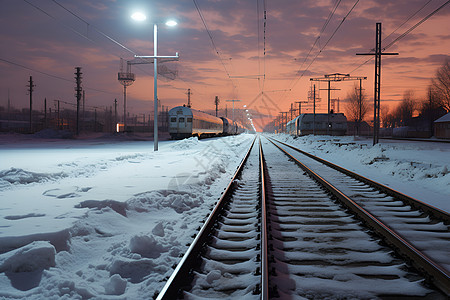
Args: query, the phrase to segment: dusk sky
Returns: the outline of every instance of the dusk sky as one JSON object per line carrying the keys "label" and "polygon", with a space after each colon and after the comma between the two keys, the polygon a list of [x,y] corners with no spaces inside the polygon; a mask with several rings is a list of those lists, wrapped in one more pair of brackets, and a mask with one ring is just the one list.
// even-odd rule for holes
{"label": "dusk sky", "polygon": [[[166,19],[175,18],[179,25],[170,29],[161,23],[158,33],[158,55],[180,55],[180,61],[165,64],[179,73],[175,80],[162,79],[158,81],[158,97],[163,105],[171,107],[187,103],[187,89],[191,88],[193,108],[213,111],[215,95],[221,99],[220,108],[231,107],[230,99],[240,99],[239,106],[247,105],[250,109],[275,116],[281,111],[288,111],[292,102],[306,100],[311,85],[310,78],[333,73],[349,73],[353,76],[368,76],[363,84],[369,98],[373,97],[374,60],[362,65],[369,57],[354,54],[368,52],[375,46],[375,23],[382,22],[384,47],[447,1],[443,0],[353,1],[317,0],[311,1],[271,0],[160,0],[156,1],[120,0],[78,1],[60,0],[2,0],[0,15],[0,106],[6,107],[9,95],[12,107],[28,107],[29,98],[26,87],[30,74],[36,84],[33,95],[34,109],[43,110],[45,97],[49,107],[54,107],[54,99],[76,104],[74,69],[81,66],[83,75],[82,85],[86,93],[86,105],[109,109],[116,97],[121,113],[123,102],[123,88],[117,80],[121,59],[130,60],[136,55],[153,55],[153,22],[164,23]],[[398,52],[398,56],[383,56],[381,99],[383,104],[395,105],[406,90],[413,90],[418,99],[425,97],[426,89],[437,68],[450,58],[450,5],[447,5],[385,51]],[[128,111],[137,114],[150,114],[153,109],[153,64],[132,66],[137,81],[128,89]],[[332,92],[332,97],[343,99],[353,87],[354,81],[332,84],[341,90]],[[140,23],[132,20],[129,15],[138,10],[147,14],[147,21]],[[326,91],[320,91],[323,99],[319,111],[325,112]],[[199,8],[209,32],[207,31],[197,8]],[[337,8],[325,28],[326,20]],[[262,121],[254,123],[258,127],[262,126]]]}

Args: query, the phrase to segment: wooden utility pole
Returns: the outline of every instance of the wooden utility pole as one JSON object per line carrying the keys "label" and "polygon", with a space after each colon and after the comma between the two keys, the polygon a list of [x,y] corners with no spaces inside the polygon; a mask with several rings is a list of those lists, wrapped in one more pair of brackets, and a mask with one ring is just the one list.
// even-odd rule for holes
{"label": "wooden utility pole", "polygon": [[75,91],[76,89],[77,108],[76,127],[76,134],[79,135],[79,113],[81,97],[82,88],[81,85],[81,79],[82,79],[81,75],[82,75],[81,71],[81,67],[76,67],[76,73],[73,73],[77,76],[75,77],[76,81],[76,86]]}
{"label": "wooden utility pole", "polygon": [[44,126],[46,130],[47,128],[47,101],[45,97],[44,99]]}
{"label": "wooden utility pole", "polygon": [[29,78],[29,84],[27,85],[29,94],[29,100],[30,105],[29,110],[29,133],[31,133],[33,132],[32,119],[32,98],[33,88],[36,86],[33,84],[33,80],[31,75]]}
{"label": "wooden utility pole", "polygon": [[190,97],[192,93],[191,94],[191,90],[189,87],[187,94],[188,98],[187,107],[190,108],[191,108],[191,99]]}
{"label": "wooden utility pole", "polygon": [[220,102],[219,97],[217,96],[215,96],[215,107],[216,117],[218,117],[218,106]]}
{"label": "wooden utility pole", "polygon": [[381,59],[382,55],[398,55],[398,53],[388,53],[382,52],[381,43],[382,30],[381,23],[376,23],[376,40],[375,53],[371,52],[372,53],[357,53],[356,55],[375,55],[375,67],[374,100],[374,105],[373,138],[373,145],[376,145],[379,141],[380,116],[380,100],[381,78]]}

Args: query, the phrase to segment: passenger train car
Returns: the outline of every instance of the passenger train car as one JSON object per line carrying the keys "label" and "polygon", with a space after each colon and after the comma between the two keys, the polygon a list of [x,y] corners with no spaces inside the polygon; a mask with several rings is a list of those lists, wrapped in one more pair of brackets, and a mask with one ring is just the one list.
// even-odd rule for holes
{"label": "passenger train car", "polygon": [[232,135],[244,132],[245,128],[230,119],[223,117],[219,118],[203,112],[184,106],[179,106],[172,108],[169,112],[169,133],[173,139],[179,139],[192,136],[205,137],[224,135]]}
{"label": "passenger train car", "polygon": [[290,121],[286,125],[286,132],[293,135],[299,136],[311,134],[340,136],[345,134],[347,130],[347,119],[343,113],[333,113],[329,115],[329,125],[328,122],[328,114],[324,113],[318,114],[313,114],[309,113],[307,114],[302,114]]}
{"label": "passenger train car", "polygon": [[241,124],[237,122],[233,122],[231,119],[224,117],[220,117],[221,120],[222,118],[223,124],[223,135],[234,135],[242,133],[246,131],[246,128]]}

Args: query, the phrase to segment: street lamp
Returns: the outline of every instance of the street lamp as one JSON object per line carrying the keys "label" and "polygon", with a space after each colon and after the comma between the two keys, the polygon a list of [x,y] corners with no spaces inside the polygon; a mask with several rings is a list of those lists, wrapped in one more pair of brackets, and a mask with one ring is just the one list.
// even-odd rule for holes
{"label": "street lamp", "polygon": [[[157,86],[157,63],[158,59],[162,58],[178,60],[178,53],[174,56],[157,56],[157,23],[154,23],[154,56],[139,56],[135,55],[135,58],[149,59],[153,59],[154,67],[154,151],[158,151],[158,107]],[[146,17],[143,13],[137,12],[133,14],[132,13],[131,18],[137,21],[145,21]],[[177,22],[173,20],[168,20],[165,24],[171,27],[177,25]]]}

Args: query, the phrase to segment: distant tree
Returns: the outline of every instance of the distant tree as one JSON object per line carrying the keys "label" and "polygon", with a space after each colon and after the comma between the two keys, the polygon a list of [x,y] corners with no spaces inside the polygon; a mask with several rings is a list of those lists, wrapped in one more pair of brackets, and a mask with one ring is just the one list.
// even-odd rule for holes
{"label": "distant tree", "polygon": [[445,62],[436,72],[435,78],[432,79],[432,88],[437,98],[437,100],[440,104],[447,112],[450,111],[450,61],[448,58]]}
{"label": "distant tree", "polygon": [[392,119],[392,114],[390,114],[390,111],[389,106],[385,105],[382,105],[380,108],[380,115],[382,126],[383,128],[391,127],[393,126]]}
{"label": "distant tree", "polygon": [[417,106],[417,102],[414,97],[414,93],[412,90],[408,90],[404,92],[404,93],[402,101],[398,107],[397,106],[396,117],[400,119],[399,122],[401,126],[402,124],[404,127],[413,116],[416,110]]}
{"label": "distant tree", "polygon": [[434,125],[434,121],[443,115],[443,107],[441,102],[435,90],[431,84],[427,90],[427,96],[421,101],[419,110],[419,114],[423,117],[429,120],[429,128],[432,134]]}
{"label": "distant tree", "polygon": [[347,118],[350,122],[351,121],[355,122],[357,134],[360,135],[360,126],[365,117],[371,110],[371,108],[367,95],[364,91],[360,94],[359,85],[355,84],[353,91],[348,93],[346,99],[346,106],[345,106]]}

